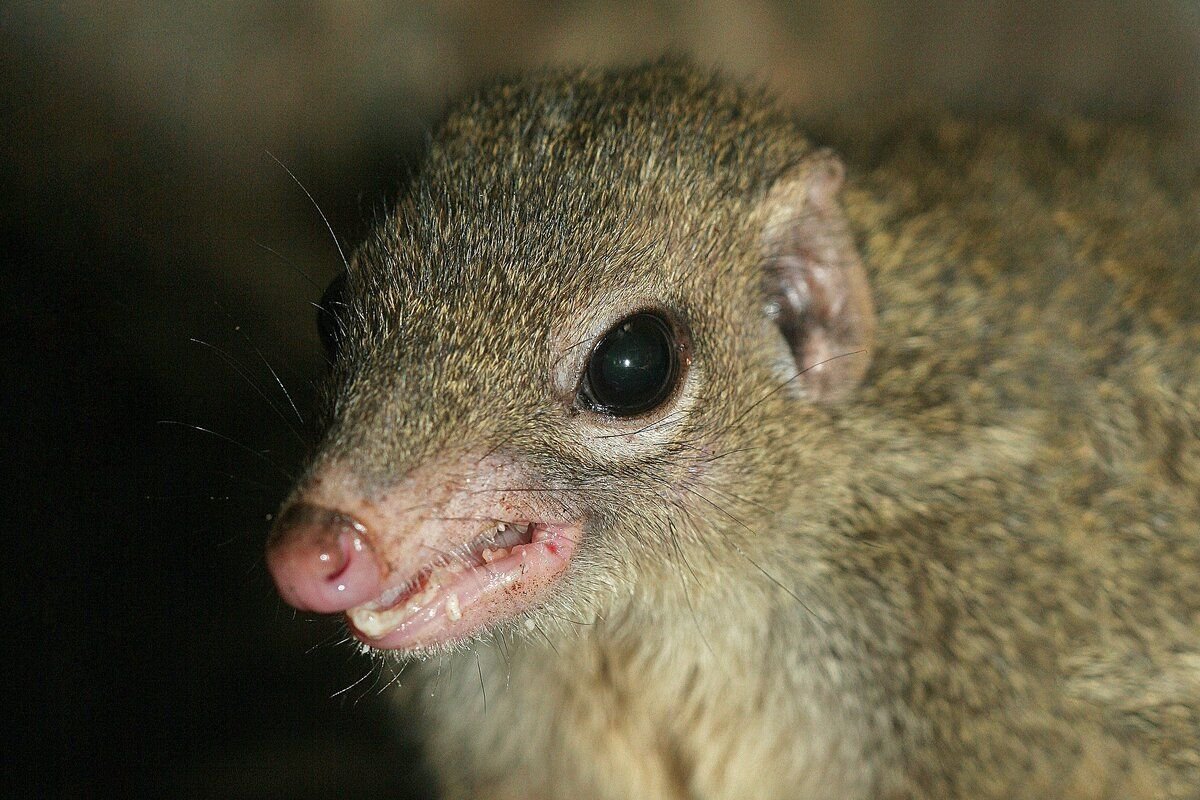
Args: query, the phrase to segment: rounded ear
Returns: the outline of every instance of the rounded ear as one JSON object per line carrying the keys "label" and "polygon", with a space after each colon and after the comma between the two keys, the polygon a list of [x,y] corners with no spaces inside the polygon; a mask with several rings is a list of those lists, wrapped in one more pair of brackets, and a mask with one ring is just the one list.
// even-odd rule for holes
{"label": "rounded ear", "polygon": [[838,199],[844,176],[844,165],[831,151],[822,150],[812,153],[782,175],[771,188],[762,206],[762,250],[770,299],[768,310],[790,347],[798,373],[794,383],[813,401],[826,402],[844,398],[858,385],[869,365],[876,323],[870,288]]}

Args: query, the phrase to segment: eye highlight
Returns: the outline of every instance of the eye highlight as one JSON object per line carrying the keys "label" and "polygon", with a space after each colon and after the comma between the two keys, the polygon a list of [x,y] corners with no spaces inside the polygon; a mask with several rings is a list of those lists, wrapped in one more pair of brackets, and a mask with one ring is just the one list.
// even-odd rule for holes
{"label": "eye highlight", "polygon": [[620,321],[601,337],[590,355],[580,387],[579,400],[584,407],[602,414],[615,417],[630,417],[650,411],[662,404],[672,394],[680,375],[679,347],[672,327],[659,313],[639,312]]}

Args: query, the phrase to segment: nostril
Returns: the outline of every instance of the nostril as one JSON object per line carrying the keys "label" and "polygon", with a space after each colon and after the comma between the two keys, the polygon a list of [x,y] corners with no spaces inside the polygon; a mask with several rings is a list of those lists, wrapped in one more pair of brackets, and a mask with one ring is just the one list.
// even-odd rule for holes
{"label": "nostril", "polygon": [[268,540],[267,553],[268,567],[283,599],[297,608],[321,612],[342,611],[373,597],[379,592],[380,571],[377,559],[370,545],[367,527],[354,517],[336,510],[301,502],[288,507],[275,523]]}
{"label": "nostril", "polygon": [[318,560],[323,571],[323,579],[327,582],[338,582],[337,591],[347,591],[343,582],[349,578],[352,568],[365,558],[369,559],[374,557],[367,544],[365,527],[354,521],[351,528],[339,531],[336,541],[319,553]]}
{"label": "nostril", "polygon": [[330,523],[337,538],[322,540],[316,555],[319,566],[319,571],[323,572],[325,580],[334,580],[343,574],[351,564],[355,553],[363,552],[365,548],[365,527],[355,521],[335,517]]}
{"label": "nostril", "polygon": [[357,545],[362,541],[357,537],[353,537],[353,544],[348,540],[351,535],[343,531],[338,537],[337,541],[330,546],[327,551],[323,551],[319,554],[318,558],[327,573],[326,579],[335,579],[343,572],[350,561],[351,555],[347,552],[353,545]]}

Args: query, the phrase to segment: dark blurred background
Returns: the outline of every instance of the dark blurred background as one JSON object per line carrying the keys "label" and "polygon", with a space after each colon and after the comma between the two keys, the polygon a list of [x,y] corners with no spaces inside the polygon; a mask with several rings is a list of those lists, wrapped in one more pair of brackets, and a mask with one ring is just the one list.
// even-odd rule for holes
{"label": "dark blurred background", "polygon": [[340,263],[335,241],[288,169],[319,202],[341,247],[352,247],[398,189],[445,99],[494,75],[552,63],[627,63],[673,50],[771,85],[803,114],[912,94],[966,107],[1112,115],[1166,114],[1194,126],[1200,102],[1200,10],[1194,2],[773,2],[769,0],[373,3],[131,2],[4,4],[0,11],[0,167],[6,379],[2,420],[13,509],[7,533],[9,651],[15,655],[10,735],[24,746],[5,750],[7,784],[43,797],[424,797],[429,791],[403,720],[391,723],[379,687],[388,680],[344,642],[338,623],[294,614],[276,599],[260,555],[268,519],[300,464],[322,360],[311,307]]}

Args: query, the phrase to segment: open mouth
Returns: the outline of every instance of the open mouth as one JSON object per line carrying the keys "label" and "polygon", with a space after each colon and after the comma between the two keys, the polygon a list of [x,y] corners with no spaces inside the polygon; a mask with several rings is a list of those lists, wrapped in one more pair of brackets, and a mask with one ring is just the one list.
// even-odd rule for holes
{"label": "open mouth", "polygon": [[579,538],[579,526],[533,522],[498,522],[473,540],[444,553],[416,571],[409,579],[384,591],[378,598],[346,611],[353,632],[362,642],[379,649],[413,649],[458,641],[494,623],[510,618],[538,602],[566,569]]}

